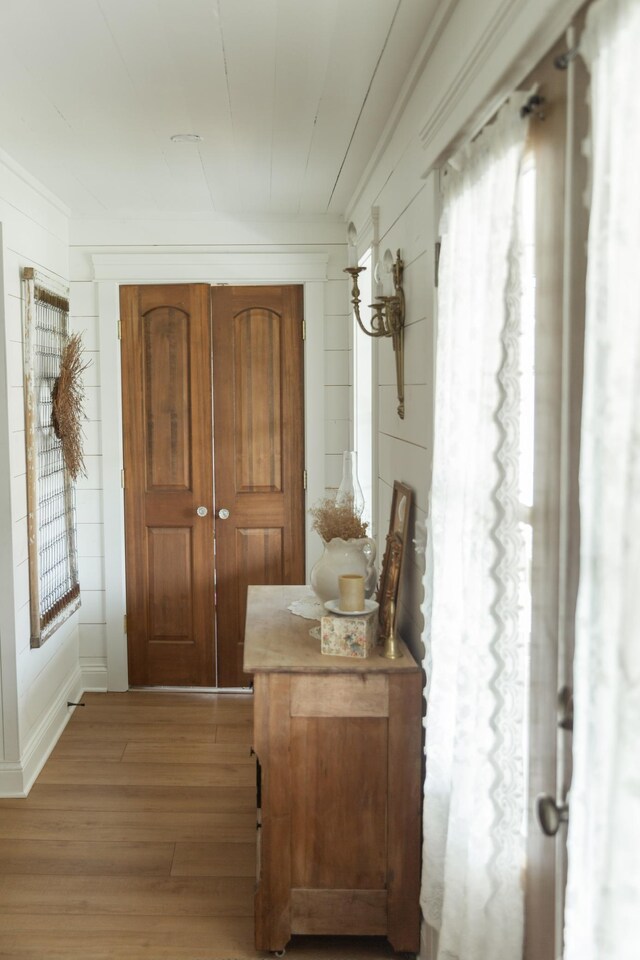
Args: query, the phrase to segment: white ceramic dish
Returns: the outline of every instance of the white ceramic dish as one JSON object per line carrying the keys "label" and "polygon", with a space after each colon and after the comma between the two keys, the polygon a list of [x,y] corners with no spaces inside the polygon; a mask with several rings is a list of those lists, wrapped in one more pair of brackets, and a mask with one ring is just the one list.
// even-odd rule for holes
{"label": "white ceramic dish", "polygon": [[345,611],[340,608],[338,599],[333,600],[325,601],[324,607],[332,613],[344,616],[360,616],[370,614],[378,610],[379,605],[375,600],[365,599],[365,609],[354,611]]}

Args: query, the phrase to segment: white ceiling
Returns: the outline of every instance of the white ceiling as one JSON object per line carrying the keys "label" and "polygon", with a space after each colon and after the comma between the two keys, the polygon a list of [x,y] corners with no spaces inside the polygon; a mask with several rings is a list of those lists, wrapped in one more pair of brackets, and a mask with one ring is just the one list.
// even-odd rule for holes
{"label": "white ceiling", "polygon": [[[0,147],[68,205],[75,217],[342,213],[372,153],[437,6],[437,0],[0,0]],[[171,143],[171,134],[198,133],[204,139],[199,144]]]}

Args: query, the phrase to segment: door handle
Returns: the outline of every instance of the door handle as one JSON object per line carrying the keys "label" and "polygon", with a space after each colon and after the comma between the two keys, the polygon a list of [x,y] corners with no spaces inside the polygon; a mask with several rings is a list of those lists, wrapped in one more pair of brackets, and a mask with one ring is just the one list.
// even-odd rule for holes
{"label": "door handle", "polygon": [[206,506],[201,505],[197,507],[196,512],[199,517],[206,517],[208,513],[208,510]]}
{"label": "door handle", "polygon": [[226,508],[222,507],[217,512],[217,517],[222,520],[228,519],[230,515],[230,511]]}
{"label": "door handle", "polygon": [[554,798],[547,794],[539,795],[536,801],[536,810],[539,824],[543,832],[547,836],[552,837],[556,835],[559,830],[562,823],[568,822],[569,816],[569,807],[568,803],[558,804]]}

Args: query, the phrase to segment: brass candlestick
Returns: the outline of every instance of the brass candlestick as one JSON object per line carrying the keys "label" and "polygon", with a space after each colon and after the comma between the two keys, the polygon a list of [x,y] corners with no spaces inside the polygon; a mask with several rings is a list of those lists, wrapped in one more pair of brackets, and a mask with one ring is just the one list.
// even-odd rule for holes
{"label": "brass candlestick", "polygon": [[355,317],[361,329],[367,336],[375,338],[384,337],[391,338],[395,356],[398,406],[397,411],[399,417],[404,420],[404,346],[405,300],[403,289],[403,275],[404,265],[398,249],[395,262],[392,263],[391,272],[393,277],[394,291],[393,295],[378,295],[374,303],[369,305],[372,312],[368,328],[360,315],[360,293],[358,283],[358,276],[365,268],[357,266],[344,268],[347,273],[352,277],[351,300]]}
{"label": "brass candlestick", "polygon": [[403,657],[403,653],[401,652],[397,638],[395,634],[395,602],[390,600],[389,609],[389,633],[384,642],[384,649],[379,655],[387,659],[398,659]]}

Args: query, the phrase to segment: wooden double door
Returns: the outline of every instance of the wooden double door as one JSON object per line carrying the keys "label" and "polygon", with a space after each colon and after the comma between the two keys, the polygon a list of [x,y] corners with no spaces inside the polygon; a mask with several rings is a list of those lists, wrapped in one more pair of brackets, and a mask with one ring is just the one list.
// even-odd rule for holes
{"label": "wooden double door", "polygon": [[238,687],[250,683],[243,671],[243,639],[247,584],[304,583],[304,498],[302,288],[298,286],[230,287],[195,284],[123,286],[120,295],[121,316],[128,658],[130,686],[155,685]]}

